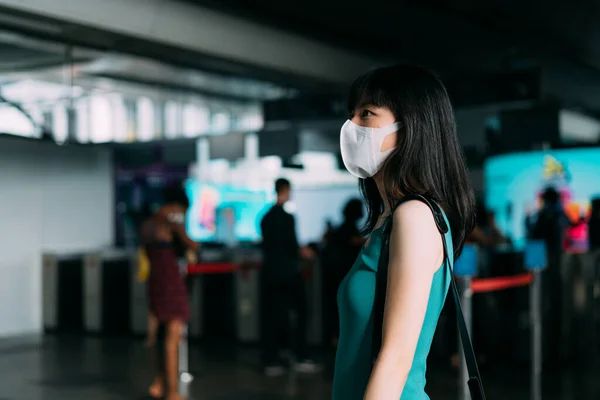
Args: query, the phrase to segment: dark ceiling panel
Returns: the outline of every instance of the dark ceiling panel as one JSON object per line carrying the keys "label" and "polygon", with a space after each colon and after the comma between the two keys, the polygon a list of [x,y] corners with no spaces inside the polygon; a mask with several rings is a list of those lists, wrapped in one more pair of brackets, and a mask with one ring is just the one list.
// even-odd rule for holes
{"label": "dark ceiling panel", "polygon": [[[565,74],[578,75],[578,91],[600,86],[600,24],[595,23],[600,15],[600,5],[596,2],[577,0],[569,2],[522,2],[515,0],[403,0],[397,1],[375,0],[365,3],[336,0],[278,0],[187,0],[188,2],[222,11],[238,17],[352,50],[384,57],[390,62],[404,61],[432,66],[448,82],[456,82],[463,77],[484,76],[547,67],[549,58],[570,64],[556,79],[566,80]],[[36,18],[33,22],[51,22],[59,27],[56,34],[35,30],[36,24],[32,23],[29,28],[13,28],[3,19],[0,28],[13,29],[41,38],[120,53],[129,53],[192,69],[198,69],[226,76],[242,76],[314,93],[345,93],[345,88],[324,85],[318,81],[193,52],[174,46],[167,46],[74,24],[63,23],[47,18]],[[60,64],[63,60],[63,54],[10,46],[0,46],[0,70],[6,70]],[[132,80],[132,76],[119,76],[124,80]],[[600,97],[594,92],[589,97]],[[9,11],[0,6],[0,12]]]}
{"label": "dark ceiling panel", "polygon": [[[505,33],[494,29],[484,29],[476,20],[472,20],[448,7],[442,7],[440,2],[395,1],[373,0],[368,4],[335,0],[328,1],[325,5],[322,1],[312,0],[303,1],[295,0],[286,2],[266,0],[247,2],[240,0],[187,0],[193,3],[218,10],[280,29],[291,31],[309,38],[327,42],[352,50],[358,50],[363,53],[386,57],[391,63],[405,61],[423,64],[434,68],[442,74],[451,74],[455,72],[486,71],[497,71],[502,64],[509,45],[505,40]],[[485,63],[471,63],[468,57],[476,53]],[[494,60],[494,65],[488,65]]]}
{"label": "dark ceiling panel", "polygon": [[191,3],[216,9],[244,18],[352,49],[388,56],[393,60],[422,63],[435,68],[440,72],[498,72],[513,68],[525,60],[548,55],[568,60],[580,66],[596,69],[600,76],[600,26],[597,22],[600,15],[600,3],[583,0],[543,3],[512,0],[465,0],[457,1],[445,0],[397,1],[373,0],[367,3],[332,0],[325,2],[315,0],[291,0],[287,1],[257,0],[250,2],[242,0],[186,0]]}

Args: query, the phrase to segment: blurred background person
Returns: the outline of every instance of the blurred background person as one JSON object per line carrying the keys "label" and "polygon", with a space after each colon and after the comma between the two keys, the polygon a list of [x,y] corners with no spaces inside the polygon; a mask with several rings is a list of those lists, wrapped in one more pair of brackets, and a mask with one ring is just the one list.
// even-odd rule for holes
{"label": "blurred background person", "polygon": [[360,199],[355,198],[348,201],[343,210],[343,221],[341,225],[329,231],[327,240],[324,247],[322,261],[324,281],[323,289],[324,302],[323,319],[326,344],[336,346],[339,335],[339,320],[337,302],[337,292],[342,281],[354,263],[360,251],[366,240],[361,233],[358,223],[364,216],[363,203]]}
{"label": "blurred background person", "polygon": [[[564,251],[563,242],[566,230],[571,223],[566,215],[560,202],[560,195],[554,187],[549,187],[542,193],[542,206],[531,225],[530,239],[543,241],[546,245],[547,267],[542,276],[543,287],[542,291],[544,320],[547,326],[544,330],[549,333],[545,336],[549,345],[556,349],[561,349],[560,338],[565,317],[563,308],[564,290],[568,284],[562,277],[561,268],[562,256]],[[550,353],[555,357],[559,357],[559,351]]]}
{"label": "blurred background person", "polygon": [[492,267],[491,262],[498,246],[509,243],[509,240],[501,232],[496,223],[495,214],[486,208],[484,202],[480,200],[476,202],[476,225],[472,232],[467,236],[466,243],[473,244],[478,246],[478,276],[490,276]]}
{"label": "blurred background person", "polygon": [[[137,254],[138,264],[137,281],[141,283],[147,283],[150,273],[150,261],[143,241],[139,244]],[[146,344],[149,348],[155,345],[159,324],[158,319],[149,308],[148,315]],[[152,216],[151,206],[146,203],[141,208],[138,227],[141,238],[142,229],[144,222]]]}
{"label": "blurred background person", "polygon": [[560,195],[553,187],[549,187],[542,193],[542,207],[536,215],[535,220],[531,225],[531,238],[544,241],[549,255],[553,257],[548,259],[549,264],[558,262],[563,249],[563,245],[564,231],[570,224],[569,220],[564,211],[560,202]]}
{"label": "blurred background person", "polygon": [[[285,373],[286,364],[281,358],[282,344],[282,337],[286,331],[292,334],[287,336],[293,344],[293,354],[292,367],[301,372],[312,372],[317,370],[317,366],[308,356],[306,332],[307,320],[307,302],[300,260],[314,258],[315,252],[307,247],[300,247],[297,240],[294,216],[288,213],[284,208],[291,195],[291,182],[282,178],[275,181],[276,203],[265,215],[260,222],[262,237],[263,265],[261,276],[262,327],[261,331],[262,351],[262,358],[265,374],[269,376],[277,376]],[[292,330],[289,329],[291,311],[295,313],[295,319]]]}
{"label": "blurred background person", "polygon": [[507,238],[503,235],[496,224],[495,214],[487,209],[484,204],[483,201],[479,200],[476,205],[476,225],[472,232],[467,236],[467,243],[472,243],[488,249],[499,244],[507,242]]}
{"label": "blurred background person", "polygon": [[588,222],[589,248],[592,251],[600,250],[600,197],[594,197],[591,202],[591,209],[590,218]]}
{"label": "blurred background person", "polygon": [[148,295],[150,312],[159,323],[156,346],[157,362],[157,371],[149,390],[150,396],[154,398],[164,398],[168,400],[178,400],[182,398],[179,393],[178,352],[178,346],[181,339],[182,328],[189,318],[190,312],[188,294],[181,273],[175,241],[176,236],[184,246],[194,252],[198,250],[198,244],[192,241],[187,235],[185,229],[185,218],[189,203],[186,193],[180,187],[170,187],[165,192],[165,203],[149,218],[145,221],[142,227],[142,239],[150,264],[150,272],[148,282]]}
{"label": "blurred background person", "polygon": [[330,239],[335,229],[333,222],[329,219],[327,219],[326,222],[326,226],[324,234],[323,234],[321,242],[324,245],[329,242]]}

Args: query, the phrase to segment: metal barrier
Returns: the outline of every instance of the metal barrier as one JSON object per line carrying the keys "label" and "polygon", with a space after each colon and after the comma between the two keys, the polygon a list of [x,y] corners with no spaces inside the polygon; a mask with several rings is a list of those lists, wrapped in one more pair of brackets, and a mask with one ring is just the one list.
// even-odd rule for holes
{"label": "metal barrier", "polygon": [[86,332],[93,333],[112,333],[125,334],[131,331],[131,316],[128,310],[123,308],[123,304],[132,304],[131,286],[130,282],[132,265],[136,265],[136,257],[135,253],[122,249],[113,248],[87,253],[84,258],[83,268],[84,318],[84,327]]}
{"label": "metal barrier", "polygon": [[594,363],[598,360],[597,343],[597,335],[600,310],[600,305],[598,301],[600,297],[600,251],[595,249],[585,253],[569,253],[562,255],[560,266],[561,282],[561,308],[560,353],[562,360],[571,360],[580,363]]}
{"label": "metal barrier", "polygon": [[[466,245],[461,256],[456,262],[454,268],[454,275],[458,280],[465,321],[470,334],[472,335],[472,296],[477,293],[490,292],[525,286],[530,286],[529,312],[531,329],[531,386],[530,399],[535,400],[541,400],[542,352],[541,272],[547,265],[545,243],[538,241],[534,241],[526,245],[524,256],[524,265],[527,273],[511,276],[481,279],[474,278],[477,274],[477,248],[472,245]],[[459,340],[461,363],[461,371],[460,376],[461,382],[459,398],[466,400],[470,398],[467,382],[469,377],[461,345]]]}
{"label": "metal barrier", "polygon": [[[189,369],[189,354],[188,335],[189,329],[187,324],[182,327],[182,336],[179,344],[178,355],[178,363],[180,382],[180,393],[187,398],[189,398],[189,384],[194,378]],[[181,270],[182,275],[200,275],[222,273],[234,273],[238,271],[238,265],[234,263],[206,263],[204,264],[182,265],[180,270]]]}
{"label": "metal barrier", "polygon": [[45,332],[64,331],[82,331],[84,327],[84,315],[83,304],[84,300],[83,283],[83,276],[84,252],[64,252],[62,253],[43,253],[42,258],[42,267],[43,327]]}

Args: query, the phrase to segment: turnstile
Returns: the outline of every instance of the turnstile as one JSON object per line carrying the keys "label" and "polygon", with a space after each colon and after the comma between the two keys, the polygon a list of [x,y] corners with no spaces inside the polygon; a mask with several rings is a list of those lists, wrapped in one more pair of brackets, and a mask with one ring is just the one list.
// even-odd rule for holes
{"label": "turnstile", "polygon": [[562,330],[561,335],[561,350],[564,358],[573,358],[581,362],[590,362],[599,356],[598,351],[597,330],[600,326],[600,251],[596,250],[585,254],[564,254],[561,269],[563,285],[561,323]]}
{"label": "turnstile", "polygon": [[[588,253],[589,261],[594,278],[591,286],[592,312],[592,317],[591,332],[596,342],[594,343],[598,343],[598,334],[600,331],[600,250],[596,249]],[[600,348],[596,344],[595,349]]]}
{"label": "turnstile", "polygon": [[130,251],[119,249],[109,249],[87,254],[84,260],[84,325],[87,332],[94,333],[126,334],[130,332],[130,322],[131,286],[130,282],[131,276],[131,265],[135,263],[135,254]]}
{"label": "turnstile", "polygon": [[202,336],[204,323],[203,318],[204,297],[203,288],[203,275],[194,275],[186,277],[190,301],[190,319],[187,328],[187,333],[190,338],[198,338]]}
{"label": "turnstile", "polygon": [[236,332],[237,340],[244,343],[255,343],[259,341],[260,337],[260,309],[261,305],[260,292],[260,264],[262,260],[262,254],[260,250],[256,249],[247,249],[239,254],[238,258],[241,268],[236,272],[235,279],[235,293]]}
{"label": "turnstile", "polygon": [[[199,338],[203,336],[204,332],[204,295],[204,277],[201,275],[190,275],[185,277],[190,301],[190,319],[187,328],[187,335],[191,338]],[[220,261],[223,257],[223,248],[203,248],[201,254],[201,262]]]}
{"label": "turnstile", "polygon": [[259,280],[260,276],[260,271],[256,269],[239,270],[235,275],[236,283],[236,303],[237,325],[237,340],[246,343],[254,343],[259,341],[260,335],[260,284]]}
{"label": "turnstile", "polygon": [[[237,338],[239,342],[250,343],[255,343],[259,341],[260,337],[261,305],[261,291],[260,269],[252,268],[246,270],[242,269],[236,273],[235,281],[236,295]],[[312,345],[321,345],[323,332],[322,313],[323,312],[321,267],[319,262],[314,262],[311,266],[310,277],[305,284],[307,323],[307,344]],[[260,258],[255,258],[252,262],[258,262]]]}
{"label": "turnstile", "polygon": [[42,277],[43,303],[42,307],[44,332],[62,331],[81,331],[83,327],[83,261],[84,255],[80,253],[45,253],[42,257]]}

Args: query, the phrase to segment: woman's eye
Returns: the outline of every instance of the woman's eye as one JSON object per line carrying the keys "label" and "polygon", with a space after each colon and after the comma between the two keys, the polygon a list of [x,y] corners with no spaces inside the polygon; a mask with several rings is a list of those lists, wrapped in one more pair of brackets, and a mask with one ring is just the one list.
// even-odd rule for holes
{"label": "woman's eye", "polygon": [[370,116],[374,114],[370,111],[371,110],[366,109],[361,112],[361,118],[365,118]]}

